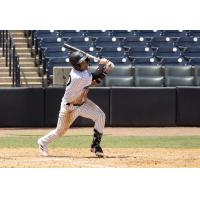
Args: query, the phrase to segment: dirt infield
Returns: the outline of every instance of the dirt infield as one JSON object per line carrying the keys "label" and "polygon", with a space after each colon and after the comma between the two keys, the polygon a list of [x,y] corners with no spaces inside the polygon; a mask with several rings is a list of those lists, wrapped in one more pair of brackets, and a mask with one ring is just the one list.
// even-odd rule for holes
{"label": "dirt infield", "polygon": [[70,148],[60,149],[62,148],[50,149],[50,157],[39,157],[37,149],[33,148],[19,148],[15,149],[5,148],[0,148],[0,167],[19,168],[29,167],[34,168],[58,167],[75,168],[97,168],[112,167],[116,168],[139,167],[144,167],[142,168],[151,167],[200,167],[200,149],[172,149],[154,148],[156,149],[147,148],[143,149],[139,148],[130,149],[132,148],[105,148],[105,154],[106,154],[105,158],[97,158],[85,148],[78,149],[76,148]]}
{"label": "dirt infield", "polygon": [[[10,168],[15,167],[22,168],[26,167],[41,168],[51,167],[82,168],[99,168],[112,167],[117,168],[136,167],[140,167],[144,168],[149,167],[200,167],[200,148],[196,147],[192,148],[104,148],[105,158],[97,158],[90,152],[88,148],[49,148],[50,157],[40,157],[37,148],[24,148],[20,147],[16,148],[6,148],[4,147],[0,148],[0,168],[8,167]],[[187,127],[175,127],[171,128],[105,128],[105,135],[118,136],[200,136],[200,128],[192,127],[193,128]],[[0,137],[32,136],[36,137],[36,138],[49,132],[53,128],[33,128],[35,129],[27,128],[0,128]],[[92,128],[71,128],[67,134],[72,135],[91,135]]]}
{"label": "dirt infield", "polygon": [[[147,128],[142,127],[138,128],[139,127],[123,128],[119,127],[115,128],[106,127],[104,131],[104,134],[122,136],[185,136],[190,135],[188,136],[196,135],[200,135],[200,127],[145,127]],[[3,136],[24,135],[42,135],[47,133],[54,128],[0,128],[0,137]],[[92,133],[92,127],[88,128],[70,128],[66,134],[69,135],[74,135],[79,134],[86,135],[91,135]]]}

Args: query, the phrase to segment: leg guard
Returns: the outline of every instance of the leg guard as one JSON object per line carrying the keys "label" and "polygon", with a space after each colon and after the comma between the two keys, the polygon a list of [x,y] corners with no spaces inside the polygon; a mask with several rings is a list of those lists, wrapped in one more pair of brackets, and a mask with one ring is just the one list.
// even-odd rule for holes
{"label": "leg guard", "polygon": [[98,132],[95,128],[94,130],[94,134],[93,139],[91,146],[91,152],[95,153],[97,157],[102,157],[100,158],[104,157],[103,151],[100,145],[102,136],[103,134]]}

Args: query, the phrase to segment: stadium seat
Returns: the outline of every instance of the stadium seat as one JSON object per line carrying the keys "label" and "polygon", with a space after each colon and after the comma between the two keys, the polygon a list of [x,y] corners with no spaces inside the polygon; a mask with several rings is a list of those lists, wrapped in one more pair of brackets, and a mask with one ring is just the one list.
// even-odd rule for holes
{"label": "stadium seat", "polygon": [[194,69],[195,85],[197,86],[200,86],[200,64],[199,66],[195,66]]}
{"label": "stadium seat", "polygon": [[145,87],[150,86],[150,87],[157,86],[162,87],[164,84],[164,79],[162,75],[162,70],[161,66],[135,66],[135,86],[140,86],[142,87],[147,86]]}
{"label": "stadium seat", "polygon": [[69,59],[68,57],[64,57],[66,58],[63,57],[61,58],[53,58],[49,59],[48,63],[48,67],[59,66],[70,66]]}
{"label": "stadium seat", "polygon": [[110,36],[110,32],[109,31],[97,30],[85,30],[84,33],[84,35],[90,37],[90,38],[94,38],[95,39],[99,37],[103,37]]}
{"label": "stadium seat", "polygon": [[165,85],[169,87],[184,86],[193,86],[194,84],[194,78],[193,76],[185,77],[178,77],[168,76],[166,77],[165,78]]}
{"label": "stadium seat", "polygon": [[72,38],[70,37],[62,36],[63,41],[66,43],[68,43],[68,41]]}
{"label": "stadium seat", "polygon": [[64,43],[65,42],[61,39],[63,38],[56,38],[52,37],[54,38],[44,38],[40,41],[39,46],[40,48],[53,47],[63,47]]}
{"label": "stadium seat", "polygon": [[64,43],[64,41],[60,38],[48,37],[50,38],[45,38],[41,39],[41,41],[39,42],[37,50],[38,52],[37,54],[39,55],[39,59],[38,61],[35,57],[35,62],[38,64],[42,64],[42,60],[45,49],[52,47],[53,48],[57,47],[61,49],[63,47]]}
{"label": "stadium seat", "polygon": [[58,32],[57,31],[43,30],[37,30],[33,32],[33,34],[36,40],[37,39],[38,40],[49,37],[55,37],[53,38],[57,37],[55,38],[59,37],[58,34]]}
{"label": "stadium seat", "polygon": [[177,58],[181,57],[181,51],[176,47],[161,47],[157,49],[155,55],[157,58],[161,60],[161,59],[166,58]]}
{"label": "stadium seat", "polygon": [[118,38],[122,39],[130,36],[134,36],[134,32],[126,30],[113,30],[112,32],[111,30],[111,35],[117,38]]}
{"label": "stadium seat", "polygon": [[67,56],[69,52],[68,51],[65,47],[60,47],[62,48],[58,47],[49,47],[45,49],[43,53],[43,58],[50,59],[48,58],[55,57],[65,57]]}
{"label": "stadium seat", "polygon": [[186,31],[174,30],[163,30],[162,32],[162,36],[168,37],[175,41],[179,38],[182,37],[186,37],[187,36],[187,32]]}
{"label": "stadium seat", "polygon": [[161,36],[161,31],[157,30],[156,31],[150,30],[139,30],[138,32],[137,30],[137,35],[140,36],[141,36],[147,39],[147,40],[151,40],[152,38]]}
{"label": "stadium seat", "polygon": [[127,66],[131,66],[131,64],[130,60],[126,57],[106,57],[107,59],[114,63],[116,67],[119,66],[123,66],[121,67],[125,66],[126,67]]}
{"label": "stadium seat", "polygon": [[[38,31],[33,31],[33,44],[31,45],[34,45],[35,51],[36,56],[39,52],[39,51],[41,40],[44,40],[46,38],[52,38],[54,40],[58,40],[56,39],[60,36],[58,36],[58,32],[57,31],[43,30],[36,30]],[[32,50],[33,52],[33,49]]]}
{"label": "stadium seat", "polygon": [[163,87],[164,85],[164,77],[160,76],[158,77],[136,77],[135,80],[135,86],[140,87]]}
{"label": "stadium seat", "polygon": [[144,76],[162,76],[162,70],[161,66],[135,66],[135,74],[136,78],[138,76],[146,77]]}
{"label": "stadium seat", "polygon": [[111,46],[113,47],[104,47],[100,50],[99,55],[101,58],[104,57],[124,57],[125,55],[125,54],[124,50],[120,47],[115,47]]}
{"label": "stadium seat", "polygon": [[163,58],[160,63],[161,63],[162,66],[168,65],[166,66],[182,66],[187,65],[187,61],[182,57],[178,57],[180,58]]}
{"label": "stadium seat", "polygon": [[200,58],[193,58],[189,60],[188,63],[189,65],[194,66],[200,66]]}
{"label": "stadium seat", "polygon": [[133,47],[131,48],[130,48],[128,52],[128,56],[132,61],[137,58],[151,58],[153,56],[153,52],[151,48],[147,47]]}
{"label": "stadium seat", "polygon": [[180,66],[176,67],[172,66],[165,66],[165,82],[166,86],[193,86],[194,84],[194,77],[192,75],[192,67],[190,66]]}
{"label": "stadium seat", "polygon": [[132,76],[133,74],[133,70],[131,66],[122,66],[124,67],[120,66],[116,66],[113,70],[111,74],[108,75],[111,76],[122,76],[120,77],[125,76]]}
{"label": "stadium seat", "polygon": [[93,45],[93,44],[92,40],[88,37],[72,37],[66,42],[69,44],[76,47],[79,46],[85,46],[92,47]]}
{"label": "stadium seat", "polygon": [[182,49],[184,49],[190,47],[200,47],[200,42],[199,38],[195,37],[181,37],[183,38],[179,38],[176,43],[176,46]]}
{"label": "stadium seat", "polygon": [[195,85],[197,86],[200,86],[200,58],[193,58],[195,59],[190,59],[188,63],[189,64],[194,68]]}
{"label": "stadium seat", "polygon": [[173,47],[174,45],[174,44],[173,40],[168,37],[154,37],[150,42],[150,44],[151,48],[156,49],[160,47]]}
{"label": "stadium seat", "polygon": [[132,47],[143,46],[143,47],[148,45],[148,44],[145,38],[138,36],[133,36],[129,37],[126,37],[122,43],[121,42],[121,46],[127,50],[128,50]]}
{"label": "stadium seat", "polygon": [[134,59],[132,63],[134,67],[135,66],[155,66],[159,64],[159,63],[155,57],[150,57],[152,58],[138,58]]}
{"label": "stadium seat", "polygon": [[189,59],[200,58],[200,47],[188,47],[190,48],[186,48],[183,52],[183,56],[187,59]]}
{"label": "stadium seat", "polygon": [[192,76],[192,67],[190,66],[176,66],[178,67],[170,66],[165,66],[165,76],[181,76],[179,77],[188,76]]}
{"label": "stadium seat", "polygon": [[109,46],[109,47],[113,46],[116,47],[120,46],[120,41],[115,37],[100,37],[95,41],[95,45],[97,49],[101,49],[101,48]]}
{"label": "stadium seat", "polygon": [[107,76],[105,82],[106,86],[112,86],[116,87],[114,86],[123,87],[129,87],[133,86],[134,81],[133,76],[128,76],[124,77],[118,76]]}
{"label": "stadium seat", "polygon": [[198,37],[200,37],[200,30],[189,30],[188,32],[189,36]]}
{"label": "stadium seat", "polygon": [[200,77],[198,76],[199,77],[195,77],[195,86],[200,86]]}
{"label": "stadium seat", "polygon": [[79,37],[84,36],[84,32],[83,31],[75,30],[61,30],[63,31],[59,31],[60,35],[63,37],[71,37],[69,38],[74,37]]}

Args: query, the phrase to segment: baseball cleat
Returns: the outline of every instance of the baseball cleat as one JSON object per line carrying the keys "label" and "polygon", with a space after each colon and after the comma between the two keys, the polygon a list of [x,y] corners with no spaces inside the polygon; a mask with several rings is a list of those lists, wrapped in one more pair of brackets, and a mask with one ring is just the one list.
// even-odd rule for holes
{"label": "baseball cleat", "polygon": [[96,147],[91,148],[91,152],[95,153],[97,157],[102,158],[104,157],[104,154],[102,148],[100,146],[96,146]]}
{"label": "baseball cleat", "polygon": [[46,144],[43,142],[42,141],[40,138],[38,141],[40,155],[46,157],[48,156],[48,149],[47,144]]}

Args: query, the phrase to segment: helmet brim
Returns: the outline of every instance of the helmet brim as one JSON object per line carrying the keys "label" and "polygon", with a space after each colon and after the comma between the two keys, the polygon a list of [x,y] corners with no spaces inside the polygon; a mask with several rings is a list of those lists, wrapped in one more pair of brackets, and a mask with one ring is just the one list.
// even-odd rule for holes
{"label": "helmet brim", "polygon": [[78,62],[78,64],[79,64],[87,59],[88,57],[86,54],[85,56],[81,58]]}

